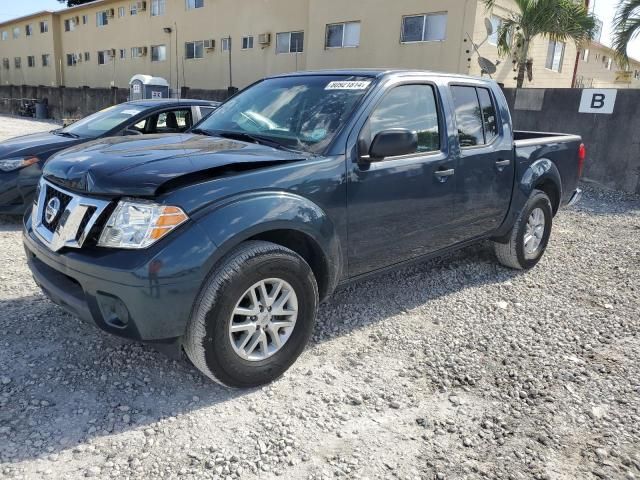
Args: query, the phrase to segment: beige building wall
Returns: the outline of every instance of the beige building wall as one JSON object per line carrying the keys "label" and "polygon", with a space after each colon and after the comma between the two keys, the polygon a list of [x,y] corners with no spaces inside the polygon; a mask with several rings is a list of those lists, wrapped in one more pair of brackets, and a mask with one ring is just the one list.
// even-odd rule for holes
{"label": "beige building wall", "polygon": [[585,88],[640,88],[640,61],[631,59],[629,66],[626,70],[630,72],[630,83],[620,80],[619,75],[623,70],[616,62],[614,58],[615,53],[612,49],[596,42],[593,42],[581,50],[577,74],[577,86]]}
{"label": "beige building wall", "polygon": [[[536,37],[530,46],[529,55],[532,60],[533,79],[530,83],[526,77],[524,87],[546,87],[567,88],[571,87],[575,66],[577,47],[571,42],[566,43],[562,62],[558,71],[546,68],[549,40],[542,37]],[[493,11],[487,11],[482,1],[478,0],[477,15],[475,19],[474,42],[478,45],[483,44],[479,49],[480,55],[494,62],[499,61],[497,72],[491,77],[508,87],[515,87],[517,73],[510,57],[504,57],[499,55],[497,46],[486,40],[487,36],[484,20],[493,16],[504,19],[509,18],[511,12],[517,11],[516,3],[512,0],[498,0]],[[466,57],[471,59],[469,65],[471,74],[480,76],[481,70],[477,62],[478,54],[473,54]],[[473,53],[473,48],[470,44],[470,53]]]}
{"label": "beige building wall", "polygon": [[[0,58],[10,57],[10,70],[0,69],[0,81],[4,84],[31,84],[103,87],[127,87],[131,76],[140,73],[163,77],[175,88],[179,86],[207,89],[223,89],[229,85],[229,54],[222,51],[222,38],[231,35],[233,86],[243,87],[262,77],[296,70],[369,67],[425,69],[475,75],[482,74],[468,34],[478,45],[486,39],[484,20],[491,16],[480,0],[205,0],[203,8],[187,10],[185,0],[165,0],[166,10],[162,16],[151,16],[152,0],[146,0],[146,10],[131,16],[132,0],[103,0],[57,12],[22,18],[3,24],[0,29],[9,31],[9,40],[0,42]],[[565,48],[562,64],[558,72],[545,68],[549,41],[539,37],[531,47],[534,69],[532,82],[525,82],[526,87],[571,87],[577,48],[569,42]],[[403,16],[447,13],[445,40],[403,43],[401,37]],[[359,46],[351,48],[325,48],[327,24],[356,21],[361,25]],[[513,66],[509,58],[500,58],[496,46],[484,41],[479,53],[490,60],[501,62],[493,78],[507,86],[515,86]],[[276,54],[276,33],[304,31],[304,52]],[[185,59],[185,41],[215,40],[215,48],[205,50],[203,58]],[[505,18],[517,8],[514,0],[499,0],[493,14]],[[155,45],[166,45],[166,60],[153,62],[150,48]],[[114,14],[106,26],[97,26],[96,13],[112,9]],[[116,50],[104,65],[98,65],[98,51]],[[52,66],[47,68],[41,67],[41,55],[46,52],[52,53]],[[147,47],[147,56],[132,58],[131,47]],[[253,36],[253,49],[242,50],[242,36]],[[49,20],[49,34],[39,34],[40,17]],[[271,45],[259,45],[258,35],[271,33]],[[34,24],[34,35],[27,39],[24,35],[25,23]],[[22,34],[18,40],[11,39],[13,25],[21,27]],[[65,31],[65,20],[76,20],[74,31]],[[36,67],[26,67],[28,55],[36,55]],[[14,69],[13,56],[22,57],[22,69]],[[74,65],[67,65],[67,54],[75,55],[78,60]],[[124,50],[125,57],[120,59],[120,50]]]}
{"label": "beige building wall", "polygon": [[[56,86],[59,73],[59,65],[56,61],[59,43],[58,30],[56,24],[57,19],[52,13],[42,12],[21,19],[17,21],[0,24],[0,84],[25,85],[35,85]],[[45,33],[41,33],[40,22],[46,22],[49,30]],[[49,66],[43,66],[42,55],[49,55]],[[15,67],[15,57],[22,59],[20,68]],[[29,67],[28,56],[34,57],[35,65]],[[31,35],[27,36],[26,31],[28,24],[31,28]],[[9,69],[5,68],[4,59],[9,59]],[[18,38],[14,38],[14,28],[19,32]]]}

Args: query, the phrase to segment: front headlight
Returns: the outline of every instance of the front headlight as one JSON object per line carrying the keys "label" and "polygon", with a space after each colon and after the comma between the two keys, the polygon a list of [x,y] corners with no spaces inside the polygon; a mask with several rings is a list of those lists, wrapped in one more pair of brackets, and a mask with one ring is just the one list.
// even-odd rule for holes
{"label": "front headlight", "polygon": [[131,249],[139,249],[148,247],[188,220],[187,216],[179,207],[159,205],[155,203],[130,200],[122,200],[118,204],[106,224],[99,238],[98,245],[104,247]]}
{"label": "front headlight", "polygon": [[0,170],[7,172],[15,170],[20,169],[38,162],[40,160],[34,156],[30,156],[28,157],[20,157],[0,160]]}

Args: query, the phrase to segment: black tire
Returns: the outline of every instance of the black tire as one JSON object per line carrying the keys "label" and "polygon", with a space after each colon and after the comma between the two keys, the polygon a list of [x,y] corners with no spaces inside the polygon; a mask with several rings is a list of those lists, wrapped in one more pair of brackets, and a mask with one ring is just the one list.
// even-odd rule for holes
{"label": "black tire", "polygon": [[[541,259],[547,247],[551,232],[552,227],[553,211],[550,199],[543,191],[537,190],[533,190],[529,198],[517,219],[509,234],[507,243],[493,242],[494,250],[498,260],[503,265],[515,269],[525,270],[534,267]],[[544,215],[544,231],[539,245],[533,258],[526,258],[524,243],[524,238],[528,221],[531,214],[536,208],[540,208]]]}
{"label": "black tire", "polygon": [[[273,243],[261,241],[248,241],[234,248],[210,274],[197,299],[183,341],[183,347],[188,357],[199,370],[213,380],[225,386],[247,388],[269,383],[282,375],[295,361],[304,349],[313,331],[318,303],[318,288],[312,270],[303,258],[291,250]],[[229,338],[230,320],[238,301],[249,288],[257,282],[270,278],[284,279],[293,289],[298,299],[298,316],[289,338],[275,354],[263,360],[251,361],[240,357],[236,352]]]}

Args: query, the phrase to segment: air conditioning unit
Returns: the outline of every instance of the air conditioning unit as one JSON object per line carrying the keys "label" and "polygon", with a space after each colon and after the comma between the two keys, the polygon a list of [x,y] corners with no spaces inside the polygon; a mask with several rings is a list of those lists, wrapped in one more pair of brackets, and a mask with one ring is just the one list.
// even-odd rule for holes
{"label": "air conditioning unit", "polygon": [[145,1],[138,1],[136,5],[137,10],[140,11],[145,11],[147,7],[147,2]]}
{"label": "air conditioning unit", "polygon": [[107,51],[107,52],[110,58],[111,57],[115,57],[116,55],[116,51],[115,49],[111,49]]}
{"label": "air conditioning unit", "polygon": [[261,45],[270,45],[271,41],[271,33],[262,33],[264,34],[259,34],[258,39],[258,43]]}
{"label": "air conditioning unit", "polygon": [[146,56],[148,53],[148,47],[144,46],[146,47],[141,47],[140,54],[141,52],[141,56]]}
{"label": "air conditioning unit", "polygon": [[215,40],[213,39],[209,40],[205,40],[204,43],[204,48],[208,50],[212,50],[215,49]]}
{"label": "air conditioning unit", "polygon": [[78,16],[76,16],[71,19],[72,21],[75,25],[79,25],[80,23],[80,17]]}
{"label": "air conditioning unit", "polygon": [[115,9],[112,8],[112,9],[107,10],[107,15],[109,18],[113,18],[115,15]]}

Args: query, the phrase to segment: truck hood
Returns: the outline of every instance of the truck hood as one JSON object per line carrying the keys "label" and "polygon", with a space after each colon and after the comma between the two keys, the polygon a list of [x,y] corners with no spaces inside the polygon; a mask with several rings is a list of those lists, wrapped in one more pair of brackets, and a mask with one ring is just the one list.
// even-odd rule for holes
{"label": "truck hood", "polygon": [[159,188],[167,189],[169,185],[184,184],[215,177],[235,171],[259,168],[280,163],[304,160],[304,155],[260,145],[217,137],[189,134],[165,134],[140,137],[117,137],[101,139],[65,150],[52,157],[45,165],[43,175],[48,180],[73,191],[112,196],[153,196],[159,193]]}

